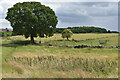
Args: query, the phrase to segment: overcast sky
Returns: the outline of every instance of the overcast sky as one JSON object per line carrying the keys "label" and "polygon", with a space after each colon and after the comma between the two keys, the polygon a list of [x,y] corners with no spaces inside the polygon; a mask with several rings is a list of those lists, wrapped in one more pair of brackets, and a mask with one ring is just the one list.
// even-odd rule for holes
{"label": "overcast sky", "polygon": [[0,0],[0,28],[11,28],[10,24],[9,23],[5,18],[7,11],[8,8],[12,7],[15,3],[19,2],[28,1],[35,1],[40,2],[45,5],[48,6],[54,10],[58,18],[58,23],[57,27],[61,28],[65,27],[82,26],[93,26],[105,28],[108,30],[118,30],[118,0],[90,0],[87,2],[88,0],[8,0]]}

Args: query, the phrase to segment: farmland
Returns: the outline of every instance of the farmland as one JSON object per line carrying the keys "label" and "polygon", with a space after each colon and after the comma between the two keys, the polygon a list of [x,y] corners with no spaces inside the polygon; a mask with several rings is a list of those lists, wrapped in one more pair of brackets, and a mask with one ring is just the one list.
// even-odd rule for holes
{"label": "farmland", "polygon": [[[42,38],[40,39],[39,37],[35,38],[35,40],[38,44],[41,41],[41,44],[37,45],[31,45],[29,41],[31,39],[25,39],[24,36],[15,36],[3,37],[2,40],[2,66],[3,70],[2,75],[4,77],[24,78],[28,77],[35,78],[105,78],[109,78],[118,77],[118,48],[115,46],[118,46],[118,34],[112,33],[103,33],[100,34],[96,33],[88,33],[86,34],[73,34],[72,38],[70,38],[70,40],[63,39],[60,34],[55,34],[54,36],[47,38]],[[107,44],[103,45],[102,44],[103,48],[74,48],[74,46],[81,45],[96,46],[100,45],[99,42],[101,40],[108,40]]]}

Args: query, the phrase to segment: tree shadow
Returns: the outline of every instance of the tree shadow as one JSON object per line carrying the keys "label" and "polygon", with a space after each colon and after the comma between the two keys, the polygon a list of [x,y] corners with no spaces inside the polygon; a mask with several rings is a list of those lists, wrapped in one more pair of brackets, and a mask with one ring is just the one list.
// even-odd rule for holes
{"label": "tree shadow", "polygon": [[[21,46],[25,46],[30,44],[32,43],[28,40],[26,41],[16,40],[18,41],[13,41],[10,43],[6,44],[2,44],[2,46],[7,47],[16,47],[14,48]],[[35,44],[31,44],[34,45],[39,45],[37,43]]]}
{"label": "tree shadow", "polygon": [[75,42],[82,42],[86,40],[64,40],[58,39],[60,40],[53,40],[56,41],[64,41]]}

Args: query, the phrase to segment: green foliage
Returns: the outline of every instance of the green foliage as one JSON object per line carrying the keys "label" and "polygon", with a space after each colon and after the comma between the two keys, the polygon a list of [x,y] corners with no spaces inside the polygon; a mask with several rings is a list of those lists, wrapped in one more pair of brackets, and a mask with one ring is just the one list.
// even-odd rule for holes
{"label": "green foliage", "polygon": [[12,31],[12,36],[14,36],[19,35],[17,34],[13,32]]}
{"label": "green foliage", "polygon": [[18,35],[13,32],[0,32],[0,37],[6,37],[11,36],[15,36]]}
{"label": "green foliage", "polygon": [[13,28],[13,32],[17,34],[20,34],[25,35],[25,38],[31,37],[31,41],[35,42],[34,41],[34,38],[32,37],[37,37],[39,34],[39,37],[43,37],[44,34],[47,37],[49,37],[53,35],[53,28],[56,28],[57,22],[58,22],[57,17],[52,9],[51,9],[47,6],[43,5],[39,2],[24,2],[22,3],[16,3],[13,7],[9,8],[7,14],[6,18],[9,22],[10,20],[11,25]]}
{"label": "green foliage", "polygon": [[55,28],[54,31],[54,33],[62,33],[65,28]]}
{"label": "green foliage", "polygon": [[108,33],[111,33],[110,29],[109,31],[108,29]]}
{"label": "green foliage", "polygon": [[69,29],[65,29],[62,33],[62,38],[67,38],[68,41],[69,37],[70,39],[73,34],[71,30]]}
{"label": "green foliage", "polygon": [[13,36],[12,35],[12,33],[8,32],[0,32],[0,36],[3,37]]}

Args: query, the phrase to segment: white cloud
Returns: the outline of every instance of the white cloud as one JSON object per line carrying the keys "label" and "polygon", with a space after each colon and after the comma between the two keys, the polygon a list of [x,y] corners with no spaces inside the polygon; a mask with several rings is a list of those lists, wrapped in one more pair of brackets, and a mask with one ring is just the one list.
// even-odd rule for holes
{"label": "white cloud", "polygon": [[50,3],[52,4],[48,3],[42,3],[47,6],[48,6],[56,12],[57,12],[57,10],[63,5],[56,3]]}
{"label": "white cloud", "polygon": [[0,28],[11,28],[10,24],[7,20],[3,19],[0,19]]}
{"label": "white cloud", "polygon": [[5,19],[0,19],[0,23],[2,23],[6,21]]}
{"label": "white cloud", "polygon": [[85,16],[88,16],[88,12],[84,9],[79,9],[81,10],[77,10],[77,13]]}
{"label": "white cloud", "polygon": [[98,2],[96,3],[86,3],[81,6],[79,6],[88,12],[86,13],[90,16],[104,17],[105,16],[117,16],[118,12],[118,3],[112,2],[113,3],[108,2],[110,3],[106,2]]}

